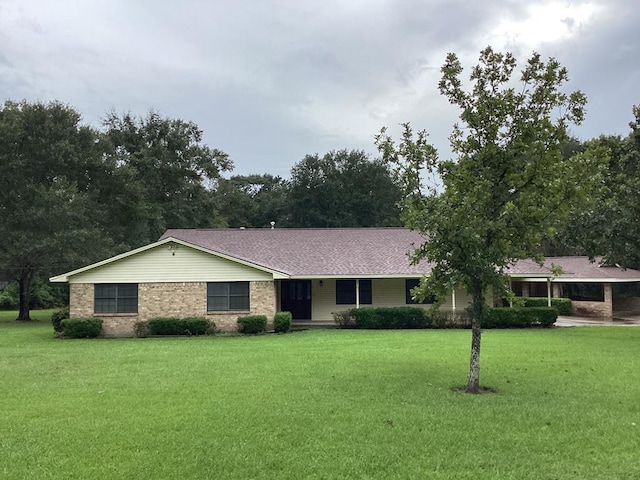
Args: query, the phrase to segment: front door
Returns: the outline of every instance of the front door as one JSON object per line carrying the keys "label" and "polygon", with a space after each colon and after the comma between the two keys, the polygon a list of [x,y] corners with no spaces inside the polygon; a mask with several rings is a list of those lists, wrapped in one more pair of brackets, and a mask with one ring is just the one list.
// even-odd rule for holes
{"label": "front door", "polygon": [[280,307],[282,311],[290,311],[294,320],[311,320],[311,280],[283,280],[281,283],[281,303]]}

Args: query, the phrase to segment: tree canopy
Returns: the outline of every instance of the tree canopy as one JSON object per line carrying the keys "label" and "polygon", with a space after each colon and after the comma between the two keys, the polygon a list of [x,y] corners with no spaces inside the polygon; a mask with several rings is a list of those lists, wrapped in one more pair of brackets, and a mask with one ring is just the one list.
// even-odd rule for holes
{"label": "tree canopy", "polygon": [[73,109],[59,102],[44,103],[8,102],[0,109],[0,213],[0,276],[19,282],[20,308],[18,319],[28,321],[30,297],[34,280],[39,275],[46,276],[82,265],[154,241],[169,227],[209,227],[216,221],[211,187],[222,173],[231,169],[232,164],[225,152],[202,145],[202,132],[191,122],[163,118],[153,112],[141,119],[127,115],[109,114],[104,123],[105,130],[100,131],[81,124],[81,115]]}
{"label": "tree canopy", "polygon": [[599,179],[596,189],[586,198],[554,240],[548,244],[547,251],[553,253],[588,255],[592,257],[601,257],[605,263],[630,268],[640,269],[640,221],[640,142],[640,110],[637,106],[633,108],[634,120],[630,122],[631,132],[627,137],[613,136],[601,136],[581,144],[581,150],[602,160],[601,171],[596,173]]}
{"label": "tree canopy", "polygon": [[[464,286],[472,296],[472,348],[466,392],[479,392],[481,322],[486,308],[486,297],[493,289],[503,293],[506,284],[505,269],[516,260],[526,258],[541,259],[541,239],[553,234],[571,210],[572,203],[583,194],[589,183],[580,175],[590,166],[591,157],[579,154],[564,162],[561,147],[571,123],[580,124],[584,114],[585,96],[578,91],[566,95],[560,89],[568,79],[567,70],[554,59],[543,61],[539,54],[532,55],[521,70],[518,89],[513,82],[517,64],[512,54],[495,52],[489,47],[481,52],[478,64],[471,70],[469,91],[463,88],[462,66],[456,54],[449,54],[441,70],[440,91],[461,112],[450,139],[456,160],[440,160],[425,131],[415,134],[407,123],[401,140],[397,145],[383,129],[375,141],[405,192],[402,217],[407,226],[424,234],[429,239],[417,248],[412,256],[415,263],[425,259],[433,265],[429,278],[423,281],[420,296],[434,291],[440,299],[456,285]],[[441,182],[428,183],[435,174]]]}
{"label": "tree canopy", "polygon": [[234,228],[243,227],[255,227],[259,228],[269,227],[272,221],[278,223],[286,217],[288,192],[288,185],[281,177],[268,174],[234,175],[227,179],[220,179],[216,192],[216,202],[218,211],[225,226]]}
{"label": "tree canopy", "polygon": [[363,150],[339,150],[330,152],[321,157],[317,154],[306,156],[292,168],[289,186],[288,214],[285,220],[287,226],[304,227],[353,227],[376,226],[399,226],[399,214],[398,205],[402,193],[392,179],[386,165],[380,160],[370,160]]}
{"label": "tree canopy", "polygon": [[70,107],[58,102],[48,103],[6,102],[0,109],[0,204],[0,273],[6,278],[16,280],[20,287],[20,306],[18,319],[28,320],[30,297],[34,280],[39,273],[47,274],[67,268],[79,261],[96,260],[111,250],[111,240],[103,235],[98,224],[91,221],[93,203],[89,193],[92,177],[100,162],[100,151],[96,148],[97,135],[94,130],[80,124],[80,115]]}
{"label": "tree canopy", "polygon": [[227,154],[218,149],[213,149],[202,143],[202,131],[194,123],[176,119],[164,118],[152,111],[143,119],[127,114],[120,116],[110,112],[104,121],[105,135],[108,145],[105,161],[109,162],[113,171],[127,180],[126,189],[115,196],[116,205],[110,209],[115,224],[127,220],[120,231],[114,232],[118,238],[138,246],[155,240],[168,228],[208,227],[215,224],[215,204],[210,191],[222,173],[232,170],[233,164]]}

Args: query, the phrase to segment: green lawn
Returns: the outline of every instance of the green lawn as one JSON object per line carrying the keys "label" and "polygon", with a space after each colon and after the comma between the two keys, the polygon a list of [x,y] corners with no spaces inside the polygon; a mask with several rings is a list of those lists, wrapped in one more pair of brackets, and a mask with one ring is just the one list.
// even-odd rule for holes
{"label": "green lawn", "polygon": [[283,479],[424,479],[625,479],[640,478],[640,328],[608,327],[483,332],[482,384],[496,388],[497,394],[473,396],[450,390],[466,380],[470,331],[306,331],[283,335],[150,339],[56,340],[48,320],[29,324],[0,321],[0,478],[12,479],[226,479],[264,478]]}
{"label": "green lawn", "polygon": [[[59,309],[49,309],[47,310],[31,310],[30,313],[31,318],[37,322],[50,323],[51,315],[54,312]],[[4,311],[0,310],[0,322],[10,322],[15,320],[18,315],[18,311]]]}

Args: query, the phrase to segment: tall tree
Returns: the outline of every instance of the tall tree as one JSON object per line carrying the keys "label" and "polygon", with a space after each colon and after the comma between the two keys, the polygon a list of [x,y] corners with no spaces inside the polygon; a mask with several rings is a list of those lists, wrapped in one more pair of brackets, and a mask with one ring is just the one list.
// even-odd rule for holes
{"label": "tall tree", "polygon": [[[402,140],[396,145],[383,129],[376,142],[385,160],[391,164],[395,175],[405,188],[403,219],[408,226],[424,234],[428,240],[416,249],[412,257],[414,262],[425,260],[432,263],[431,275],[421,283],[420,296],[432,290],[441,299],[456,285],[463,285],[471,295],[472,338],[469,373],[466,388],[468,393],[478,393],[480,389],[480,364],[481,322],[486,310],[486,295],[492,288],[503,292],[506,282],[505,269],[518,259],[531,258],[540,260],[540,242],[546,236],[552,234],[569,212],[573,201],[582,194],[588,182],[584,177],[594,159],[584,155],[573,156],[571,161],[563,161],[561,146],[567,135],[568,124],[582,122],[586,100],[580,91],[564,94],[560,89],[567,80],[567,70],[552,58],[545,62],[537,53],[528,59],[520,74],[520,86],[516,89],[514,78],[516,60],[511,53],[499,53],[488,47],[481,52],[479,62],[470,73],[470,90],[463,89],[462,66],[456,54],[448,54],[439,84],[440,93],[460,110],[460,123],[455,125],[450,138],[456,161],[442,161],[427,140],[426,132],[420,131],[415,138],[410,126],[405,124]],[[442,182],[428,183],[434,174]]]}
{"label": "tall tree", "polygon": [[18,320],[30,320],[29,305],[34,281],[37,275],[47,275],[86,260],[95,260],[110,249],[110,240],[104,236],[92,216],[92,203],[87,191],[101,158],[97,132],[80,124],[80,115],[73,109],[58,102],[47,103],[7,102],[0,108],[0,232],[0,274],[19,283],[20,297]]}
{"label": "tall tree", "polygon": [[604,137],[597,140],[592,148],[600,146],[607,149],[609,162],[606,166],[602,195],[591,213],[582,218],[582,237],[587,237],[586,250],[591,255],[602,255],[607,263],[620,265],[624,267],[640,269],[640,115],[640,106],[633,106],[634,120],[629,124],[632,130],[626,138]]}
{"label": "tall tree", "polygon": [[[106,138],[110,145],[106,160],[112,162],[116,172],[128,181],[129,186],[122,195],[116,196],[118,215],[114,217],[114,222],[126,221],[127,228],[120,229],[119,236],[128,235],[132,226],[136,236],[129,247],[135,247],[155,240],[168,228],[207,227],[216,224],[214,202],[211,191],[222,172],[231,171],[233,164],[227,154],[220,150],[210,148],[202,143],[202,131],[194,123],[181,120],[164,118],[152,111],[145,118],[138,118],[127,114],[120,116],[110,112],[104,122]],[[131,209],[130,198],[138,207]]]}
{"label": "tall tree", "polygon": [[400,188],[394,183],[386,165],[380,160],[371,161],[363,151],[353,150],[330,151],[322,157],[317,154],[307,156],[292,168],[289,195],[289,214],[285,222],[287,226],[304,227],[347,227],[392,226],[399,225],[399,211],[398,206],[401,196]]}
{"label": "tall tree", "polygon": [[596,191],[589,197],[590,202],[574,214],[555,242],[565,252],[601,256],[606,264],[617,264],[626,268],[640,268],[640,221],[640,141],[640,109],[636,105],[633,109],[635,119],[630,124],[632,131],[627,137],[613,136],[603,136],[586,142],[586,151],[598,156],[604,160],[601,180]]}
{"label": "tall tree", "polygon": [[245,226],[250,227],[268,227],[272,221],[278,223],[280,219],[284,219],[286,214],[288,188],[286,183],[281,177],[268,174],[234,175],[227,179],[220,179],[215,192],[215,200],[218,205],[218,211],[224,220],[225,225],[234,228]]}

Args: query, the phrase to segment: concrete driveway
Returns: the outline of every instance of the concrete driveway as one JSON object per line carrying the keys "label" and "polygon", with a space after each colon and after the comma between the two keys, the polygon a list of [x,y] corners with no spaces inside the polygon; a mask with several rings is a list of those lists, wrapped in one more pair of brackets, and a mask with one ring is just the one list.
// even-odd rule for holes
{"label": "concrete driveway", "polygon": [[592,318],[568,316],[559,316],[555,323],[555,326],[560,327],[592,326],[640,326],[640,316],[631,316],[613,320],[614,321],[608,321]]}

